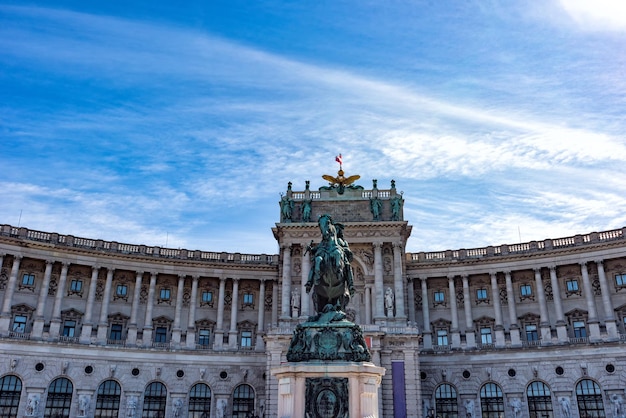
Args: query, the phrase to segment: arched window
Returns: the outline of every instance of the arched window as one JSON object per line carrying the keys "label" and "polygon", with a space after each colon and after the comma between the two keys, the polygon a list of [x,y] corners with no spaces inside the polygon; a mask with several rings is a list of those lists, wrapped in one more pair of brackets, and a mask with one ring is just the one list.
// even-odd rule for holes
{"label": "arched window", "polygon": [[153,418],[151,417],[160,418],[165,417],[166,411],[166,406],[167,390],[164,384],[157,382],[153,382],[147,386],[144,395],[143,412],[141,417],[148,418]]}
{"label": "arched window", "polygon": [[527,388],[527,396],[530,418],[550,418],[554,416],[553,412],[551,394],[549,387],[544,382],[534,381]]}
{"label": "arched window", "polygon": [[451,418],[458,418],[458,410],[457,393],[455,388],[448,384],[442,384],[435,390],[435,416],[443,416]]}
{"label": "arched window", "polygon": [[576,386],[576,390],[577,404],[579,412],[579,416],[583,417],[604,418],[605,416],[601,390],[597,383],[589,379],[585,379],[580,381]]}
{"label": "arched window", "polygon": [[16,376],[12,375],[8,375],[0,379],[0,417],[15,418],[18,416],[18,409],[22,387],[22,381]]}
{"label": "arched window", "polygon": [[233,409],[232,418],[246,418],[248,414],[254,411],[254,400],[255,396],[252,387],[246,384],[241,385],[237,386],[233,394]]}
{"label": "arched window", "polygon": [[496,383],[486,383],[480,390],[482,418],[504,418],[504,402],[501,388]]}
{"label": "arched window", "polygon": [[118,417],[120,405],[121,389],[120,385],[115,380],[106,380],[98,388],[95,413],[95,418],[114,417]]}
{"label": "arched window", "polygon": [[44,414],[44,418],[70,418],[70,411],[73,389],[72,383],[66,378],[58,378],[52,382],[48,388],[48,392]]}
{"label": "arched window", "polygon": [[211,390],[208,385],[202,383],[198,383],[191,388],[189,395],[189,410],[188,418],[207,418],[210,416],[211,406]]}

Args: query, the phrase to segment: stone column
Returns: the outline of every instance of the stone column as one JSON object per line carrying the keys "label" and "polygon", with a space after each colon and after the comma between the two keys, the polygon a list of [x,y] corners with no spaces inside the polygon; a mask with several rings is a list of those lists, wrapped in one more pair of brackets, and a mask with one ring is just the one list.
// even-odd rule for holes
{"label": "stone column", "polygon": [[172,342],[174,345],[174,347],[179,347],[181,339],[181,321],[183,298],[184,289],[185,275],[178,275],[178,285],[177,290],[175,312],[175,316],[173,325],[172,330]]}
{"label": "stone column", "polygon": [[195,274],[192,278],[192,283],[191,296],[189,305],[188,324],[187,328],[186,345],[187,349],[191,349],[195,348],[196,340],[196,334],[195,317],[197,306],[197,298],[198,290],[199,276]]}
{"label": "stone column", "polygon": [[402,268],[402,245],[399,243],[394,243],[393,246],[394,280],[395,306],[396,310],[396,314],[395,318],[400,321],[404,321],[405,323],[407,317],[405,311],[405,295]]}
{"label": "stone column", "polygon": [[48,296],[49,286],[51,278],[51,274],[54,263],[52,260],[45,260],[46,264],[43,281],[39,295],[36,313],[31,334],[31,339],[38,340],[42,338],[45,319],[45,311],[46,301]]}
{"label": "stone column", "polygon": [[111,296],[111,292],[114,269],[109,267],[107,270],[107,276],[104,291],[102,302],[100,317],[98,328],[97,337],[98,344],[106,344],[108,335],[108,317],[110,300]]}
{"label": "stone column", "polygon": [[94,306],[97,287],[97,283],[100,267],[97,265],[92,266],[92,270],[87,299],[87,304],[80,337],[79,338],[79,342],[83,344],[91,344],[91,336],[94,323],[93,320],[93,312]]}
{"label": "stone column", "polygon": [[508,306],[510,326],[509,328],[510,332],[511,342],[512,346],[521,346],[521,339],[519,327],[517,320],[516,305],[514,290],[513,288],[511,272],[509,271],[505,271],[505,276],[507,295]]}
{"label": "stone column", "polygon": [[600,339],[599,323],[595,303],[591,282],[588,273],[587,262],[582,262],[580,263],[583,282],[583,289],[587,306],[588,314],[589,337],[591,341],[596,341]]}
{"label": "stone column", "polygon": [[463,274],[462,280],[464,299],[465,328],[466,338],[466,344],[468,348],[474,348],[476,345],[476,336],[473,323],[471,302],[469,285],[468,276]]}
{"label": "stone column", "polygon": [[372,289],[370,285],[366,285],[365,290],[365,324],[369,324],[368,325],[372,323],[372,297],[371,293]]}
{"label": "stone column", "polygon": [[230,327],[229,332],[228,343],[229,347],[235,349],[238,347],[238,343],[237,339],[238,335],[237,325],[238,315],[238,295],[239,278],[233,278],[232,302],[231,304]]}
{"label": "stone column", "polygon": [[534,271],[535,282],[537,290],[540,313],[541,342],[541,344],[547,344],[551,343],[551,336],[550,323],[548,315],[547,303],[541,273],[541,268],[535,268]]}
{"label": "stone column", "polygon": [[379,323],[379,321],[385,321],[386,317],[384,311],[384,296],[383,273],[382,246],[382,242],[373,242],[374,250],[374,288],[375,296],[374,300],[375,302],[374,319],[375,323]]}
{"label": "stone column", "polygon": [[281,320],[291,320],[291,309],[290,305],[291,297],[291,245],[286,245],[282,247],[283,258],[282,273],[282,287]]}
{"label": "stone column", "polygon": [[216,326],[214,342],[214,349],[218,350],[223,347],[223,340],[224,330],[223,326],[224,312],[225,284],[226,278],[222,277],[220,279],[218,295],[217,321]]}
{"label": "stone column", "polygon": [[560,288],[557,276],[556,265],[549,266],[551,284],[553,292],[553,300],[555,308],[556,320],[556,324],[557,336],[559,343],[565,343],[569,341],[567,334],[567,329],[563,311]]}
{"label": "stone column", "polygon": [[411,276],[407,278],[408,284],[407,300],[408,304],[408,318],[410,323],[415,324],[416,320],[415,303],[415,297],[414,280]]}
{"label": "stone column", "polygon": [[263,339],[264,330],[265,312],[265,279],[261,279],[259,286],[258,314],[257,319],[257,330],[256,337],[255,350],[260,351],[264,351],[265,345]]}
{"label": "stone column", "polygon": [[278,324],[278,282],[276,281],[272,281],[272,301],[271,318],[271,322],[273,326],[279,325]]}
{"label": "stone column", "polygon": [[500,298],[500,294],[497,281],[497,274],[494,272],[490,272],[490,276],[491,290],[493,300],[495,321],[495,325],[494,329],[495,333],[495,345],[498,347],[503,347],[505,344],[505,340],[503,322],[501,302]]}
{"label": "stone column", "polygon": [[13,295],[15,290],[19,269],[22,256],[13,256],[13,264],[9,279],[5,291],[2,310],[0,314],[0,335],[8,335],[12,316],[11,308]]}
{"label": "stone column", "polygon": [[137,271],[135,285],[133,291],[133,296],[131,310],[130,320],[127,334],[126,343],[131,346],[136,345],[138,326],[137,322],[141,288],[144,271]]}
{"label": "stone column", "polygon": [[449,291],[450,297],[451,319],[451,340],[453,348],[460,348],[460,333],[458,321],[458,311],[456,295],[454,279],[454,276],[448,276]]}
{"label": "stone column", "polygon": [[62,303],[66,286],[68,267],[69,269],[69,263],[63,261],[62,265],[61,276],[60,274],[59,282],[55,296],[55,301],[54,301],[52,317],[50,325],[49,334],[52,339],[56,340],[58,339],[62,320],[61,317]]}
{"label": "stone column", "polygon": [[146,302],[146,309],[143,332],[143,343],[144,347],[152,347],[153,321],[153,316],[154,298],[156,287],[157,273],[151,273],[148,295],[148,298]]}
{"label": "stone column", "polygon": [[420,277],[421,284],[422,304],[423,329],[422,334],[424,348],[428,349],[432,348],[432,334],[429,313],[429,301],[427,283],[427,277]]}
{"label": "stone column", "polygon": [[611,291],[609,287],[602,259],[594,261],[597,266],[599,282],[600,284],[602,296],[602,301],[604,309],[605,323],[607,329],[607,333],[610,339],[619,339],[615,316],[612,303],[610,296]]}
{"label": "stone column", "polygon": [[302,254],[301,288],[300,315],[301,318],[305,318],[311,314],[310,310],[311,300],[311,296],[306,291],[305,285],[308,280],[308,276],[310,271],[311,265],[309,254]]}

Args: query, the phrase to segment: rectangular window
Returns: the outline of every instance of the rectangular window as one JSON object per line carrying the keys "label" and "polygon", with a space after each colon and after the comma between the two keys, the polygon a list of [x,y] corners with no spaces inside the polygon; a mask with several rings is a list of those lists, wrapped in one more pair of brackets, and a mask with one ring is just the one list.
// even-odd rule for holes
{"label": "rectangular window", "polygon": [[442,346],[448,346],[448,334],[447,330],[443,329],[439,329],[438,331],[437,329],[437,345]]}
{"label": "rectangular window", "polygon": [[577,338],[583,338],[587,337],[586,329],[584,321],[574,321],[573,324],[574,337]]}
{"label": "rectangular window", "polygon": [[116,286],[116,295],[119,296],[123,297],[127,295],[128,288],[127,285],[126,285],[121,284]]}
{"label": "rectangular window", "polygon": [[532,296],[532,289],[531,285],[527,284],[524,284],[520,286],[520,293],[521,297],[527,297]]}
{"label": "rectangular window", "polygon": [[243,296],[243,304],[246,305],[253,305],[254,301],[254,297],[252,293],[244,293]]}
{"label": "rectangular window", "polygon": [[621,287],[626,287],[626,274],[618,274],[616,275],[615,276],[615,280],[616,286]]}
{"label": "rectangular window", "polygon": [[487,300],[488,297],[487,290],[483,288],[476,290],[476,294],[477,300],[481,300],[482,301]]}
{"label": "rectangular window", "polygon": [[159,343],[163,343],[167,342],[167,328],[165,327],[157,327],[155,331],[154,342]]}
{"label": "rectangular window", "polygon": [[34,284],[35,277],[34,274],[31,274],[27,273],[23,275],[22,281],[22,285],[25,286],[33,286]]}
{"label": "rectangular window", "polygon": [[210,330],[206,329],[200,329],[198,335],[198,344],[204,346],[209,346],[210,344]]}
{"label": "rectangular window", "polygon": [[16,315],[14,318],[13,325],[12,329],[14,332],[23,333],[25,332],[26,328],[27,317],[23,315]]}
{"label": "rectangular window", "polygon": [[445,295],[443,291],[435,291],[434,294],[434,302],[437,303],[444,303],[445,301]]}
{"label": "rectangular window", "polygon": [[485,327],[480,329],[481,339],[482,344],[491,344],[493,343],[492,336],[491,328],[489,327]]}
{"label": "rectangular window", "polygon": [[579,291],[578,281],[574,279],[566,281],[566,287],[568,292],[575,292]]}
{"label": "rectangular window", "polygon": [[202,294],[202,302],[207,303],[212,303],[213,301],[213,293],[210,291],[203,291]]}
{"label": "rectangular window", "polygon": [[122,336],[123,326],[120,324],[112,324],[111,326],[109,339],[111,340],[115,340],[117,341],[122,340]]}
{"label": "rectangular window", "polygon": [[164,288],[160,290],[160,299],[163,300],[170,300],[171,292],[171,290],[166,288]]}
{"label": "rectangular window", "polygon": [[82,291],[82,288],[83,284],[82,280],[72,280],[70,286],[70,291],[73,292],[78,293]]}
{"label": "rectangular window", "polygon": [[75,335],[76,321],[72,320],[66,320],[64,323],[63,332],[62,330],[62,335],[66,337],[74,337]]}
{"label": "rectangular window", "polygon": [[538,335],[537,326],[533,324],[529,324],[525,326],[526,338],[527,341],[537,341],[539,340]]}
{"label": "rectangular window", "polygon": [[250,331],[242,331],[241,334],[241,347],[251,347],[252,345],[252,332]]}

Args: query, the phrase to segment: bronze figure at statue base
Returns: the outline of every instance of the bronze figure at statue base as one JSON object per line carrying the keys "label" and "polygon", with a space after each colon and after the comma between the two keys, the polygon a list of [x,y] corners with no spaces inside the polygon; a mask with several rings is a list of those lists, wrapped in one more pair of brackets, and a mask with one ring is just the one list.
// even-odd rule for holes
{"label": "bronze figure at statue base", "polygon": [[322,241],[317,245],[310,244],[308,250],[312,255],[312,267],[306,289],[313,292],[313,301],[317,314],[296,327],[287,354],[288,364],[275,368],[271,372],[278,380],[278,416],[282,418],[340,418],[359,417],[378,418],[378,391],[385,369],[374,365],[360,326],[346,320],[345,307],[354,293],[351,264],[352,253],[343,237],[343,225],[334,223],[329,215],[321,215],[318,222],[322,235]]}

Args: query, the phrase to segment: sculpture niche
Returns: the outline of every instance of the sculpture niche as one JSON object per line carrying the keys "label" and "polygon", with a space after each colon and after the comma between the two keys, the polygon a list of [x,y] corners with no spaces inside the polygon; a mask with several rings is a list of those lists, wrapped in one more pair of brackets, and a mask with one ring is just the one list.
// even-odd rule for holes
{"label": "sculpture niche", "polygon": [[321,242],[316,245],[310,244],[306,250],[312,255],[312,267],[305,285],[307,293],[311,292],[316,315],[309,317],[308,321],[296,326],[287,355],[287,361],[294,362],[318,360],[331,361],[335,360],[360,362],[372,360],[368,350],[360,327],[346,319],[345,308],[354,294],[354,289],[351,263],[353,256],[343,236],[343,224],[333,223],[331,215],[321,215],[318,222],[322,237]]}

